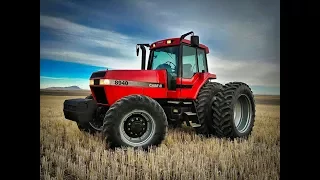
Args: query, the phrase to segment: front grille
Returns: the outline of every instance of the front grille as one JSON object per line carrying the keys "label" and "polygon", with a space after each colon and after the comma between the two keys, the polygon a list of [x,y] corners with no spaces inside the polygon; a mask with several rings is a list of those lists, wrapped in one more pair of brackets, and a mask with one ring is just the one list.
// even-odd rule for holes
{"label": "front grille", "polygon": [[106,72],[107,71],[100,71],[92,73],[91,78],[90,76],[90,80],[92,78],[103,78],[105,76]]}
{"label": "front grille", "polygon": [[100,79],[94,79],[94,85],[99,85],[99,83]]}
{"label": "front grille", "polygon": [[91,87],[91,91],[92,91],[96,98],[96,100],[98,103],[107,104],[108,104],[107,98],[105,92],[104,87]]}

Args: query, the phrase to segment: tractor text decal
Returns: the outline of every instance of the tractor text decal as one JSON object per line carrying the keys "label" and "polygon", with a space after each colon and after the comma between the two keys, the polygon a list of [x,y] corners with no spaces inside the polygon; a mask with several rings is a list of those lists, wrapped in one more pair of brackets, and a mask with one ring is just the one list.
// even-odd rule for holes
{"label": "tractor text decal", "polygon": [[150,87],[162,88],[162,84],[154,83],[150,83],[149,86]]}
{"label": "tractor text decal", "polygon": [[110,83],[110,85],[123,86],[135,86],[142,87],[159,88],[164,88],[164,84],[157,83],[145,82],[134,81],[120,80],[109,79]]}
{"label": "tractor text decal", "polygon": [[128,81],[122,80],[115,80],[114,83],[116,85],[127,85],[130,83]]}

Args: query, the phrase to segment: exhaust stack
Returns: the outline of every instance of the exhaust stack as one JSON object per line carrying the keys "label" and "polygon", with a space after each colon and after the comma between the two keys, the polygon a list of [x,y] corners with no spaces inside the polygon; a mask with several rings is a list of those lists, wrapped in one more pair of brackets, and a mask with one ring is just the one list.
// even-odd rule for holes
{"label": "exhaust stack", "polygon": [[139,56],[139,49],[140,47],[142,51],[141,64],[141,70],[145,70],[146,62],[146,52],[145,45],[146,47],[150,47],[150,46],[149,44],[137,44],[136,49],[137,56]]}

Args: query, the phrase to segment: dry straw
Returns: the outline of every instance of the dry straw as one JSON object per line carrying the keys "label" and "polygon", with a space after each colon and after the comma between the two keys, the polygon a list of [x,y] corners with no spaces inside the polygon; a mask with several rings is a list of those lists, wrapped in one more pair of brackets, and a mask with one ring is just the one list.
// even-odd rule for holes
{"label": "dry straw", "polygon": [[158,148],[146,152],[139,150],[135,151],[131,149],[125,150],[118,149],[114,151],[107,149],[108,145],[104,142],[99,134],[95,136],[90,135],[80,132],[75,123],[64,119],[62,109],[63,100],[68,97],[41,96],[40,127],[40,178],[47,180],[78,179],[83,180],[90,179],[94,180],[113,179],[121,180],[124,179],[132,180],[149,179],[153,180],[164,179],[197,179],[201,180],[210,179],[243,179],[262,180],[279,179],[280,173],[280,106],[272,105],[257,105],[257,117],[252,136],[247,140],[242,140],[230,141],[225,139],[209,138],[211,139],[202,138],[194,133],[192,129],[188,128],[169,130],[169,133],[162,145]]}

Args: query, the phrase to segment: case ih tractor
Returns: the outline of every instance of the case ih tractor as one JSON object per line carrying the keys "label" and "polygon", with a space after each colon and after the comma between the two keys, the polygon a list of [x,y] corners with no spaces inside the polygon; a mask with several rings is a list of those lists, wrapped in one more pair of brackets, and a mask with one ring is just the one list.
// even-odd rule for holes
{"label": "case ih tractor", "polygon": [[[251,133],[255,117],[255,104],[252,92],[247,84],[240,82],[231,82],[224,85],[214,82],[216,75],[208,72],[207,55],[209,51],[208,47],[199,43],[199,36],[195,36],[192,31],[177,38],[172,38],[158,41],[151,44],[137,44],[137,57],[141,48],[142,56],[141,70],[106,70],[92,73],[90,80],[91,95],[82,99],[71,99],[65,100],[63,109],[65,118],[76,122],[80,130],[93,133],[101,130],[110,147],[140,147],[144,149],[161,144],[166,136],[168,125],[179,127],[183,123],[194,128],[198,134],[209,136],[213,135],[218,137],[235,138],[247,137]],[[150,54],[146,67],[146,52],[145,47],[149,47]],[[184,38],[192,33],[190,41]]]}

